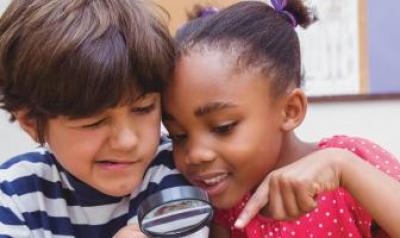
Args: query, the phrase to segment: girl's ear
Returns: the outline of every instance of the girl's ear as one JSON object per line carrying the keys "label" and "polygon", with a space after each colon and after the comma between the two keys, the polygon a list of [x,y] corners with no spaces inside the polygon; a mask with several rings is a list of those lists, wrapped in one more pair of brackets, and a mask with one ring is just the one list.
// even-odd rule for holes
{"label": "girl's ear", "polygon": [[37,125],[35,119],[29,118],[27,115],[27,110],[20,110],[13,113],[14,116],[18,122],[20,126],[34,141],[38,142],[39,140],[38,141]]}
{"label": "girl's ear", "polygon": [[307,109],[307,99],[304,93],[301,89],[297,88],[296,88],[286,97],[286,101],[284,102],[283,111],[284,120],[281,126],[282,130],[287,131],[291,131],[298,127],[301,124],[305,117]]}

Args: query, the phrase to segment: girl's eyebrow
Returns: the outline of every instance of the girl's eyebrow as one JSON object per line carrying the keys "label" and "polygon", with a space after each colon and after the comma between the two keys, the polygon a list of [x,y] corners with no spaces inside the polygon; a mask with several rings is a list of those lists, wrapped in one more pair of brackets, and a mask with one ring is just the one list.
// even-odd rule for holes
{"label": "girl's eyebrow", "polygon": [[229,108],[237,107],[238,106],[234,104],[229,102],[212,102],[210,103],[209,103],[196,109],[194,113],[196,117],[201,117],[207,114],[209,114],[216,111],[223,110]]}

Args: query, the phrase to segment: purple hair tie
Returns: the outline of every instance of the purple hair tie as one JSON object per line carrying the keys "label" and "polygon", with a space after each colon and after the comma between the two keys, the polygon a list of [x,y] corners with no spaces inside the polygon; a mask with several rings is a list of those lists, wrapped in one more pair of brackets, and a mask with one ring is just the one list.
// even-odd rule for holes
{"label": "purple hair tie", "polygon": [[297,25],[297,21],[293,14],[283,9],[287,6],[288,0],[271,0],[271,2],[274,8],[277,12],[285,15],[288,19],[293,27],[296,27]]}
{"label": "purple hair tie", "polygon": [[214,7],[207,7],[203,9],[202,9],[199,15],[201,16],[199,17],[204,17],[215,14],[216,13],[219,11],[218,8]]}

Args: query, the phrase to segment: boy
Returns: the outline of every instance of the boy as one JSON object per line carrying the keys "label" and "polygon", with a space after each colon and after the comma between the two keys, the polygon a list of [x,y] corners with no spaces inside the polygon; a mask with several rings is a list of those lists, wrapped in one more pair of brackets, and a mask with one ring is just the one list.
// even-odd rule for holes
{"label": "boy", "polygon": [[43,149],[15,157],[0,166],[0,237],[111,237],[122,227],[130,223],[135,223],[137,206],[144,197],[160,189],[186,184],[185,180],[175,171],[167,144],[160,145],[160,97],[159,92],[162,83],[169,75],[173,66],[174,48],[166,27],[157,16],[155,9],[148,1],[128,0],[62,0],[57,1],[39,0],[14,0],[0,19],[0,106],[11,114],[11,121],[15,120],[33,139],[42,145]]}

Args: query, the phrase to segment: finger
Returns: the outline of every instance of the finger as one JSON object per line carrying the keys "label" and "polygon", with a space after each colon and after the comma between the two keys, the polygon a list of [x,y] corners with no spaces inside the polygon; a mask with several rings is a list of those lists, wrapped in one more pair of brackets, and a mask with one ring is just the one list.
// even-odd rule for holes
{"label": "finger", "polygon": [[269,204],[269,210],[271,215],[273,219],[279,220],[283,220],[287,218],[287,214],[286,214],[284,206],[280,188],[279,185],[279,178],[273,178],[275,179],[271,179],[270,186],[270,197],[269,195],[270,200],[268,206]]}
{"label": "finger", "polygon": [[141,231],[138,225],[139,224],[131,224],[122,228],[119,232],[112,237],[114,238],[147,238]]}
{"label": "finger", "polygon": [[291,218],[297,218],[301,213],[300,208],[299,208],[296,200],[297,200],[295,191],[291,182],[285,179],[281,179],[280,182],[280,189],[282,197],[283,205],[285,210],[285,214]]}
{"label": "finger", "polygon": [[312,191],[315,189],[311,187],[309,188],[298,186],[295,190],[295,192],[297,204],[300,209],[302,214],[308,213],[317,207],[317,203],[315,199],[314,200],[315,195],[315,191]]}
{"label": "finger", "polygon": [[235,222],[234,226],[239,229],[241,229],[245,227],[256,214],[258,214],[261,209],[268,203],[270,177],[268,175],[264,180],[258,187],[256,191],[251,197],[243,209],[238,218]]}

